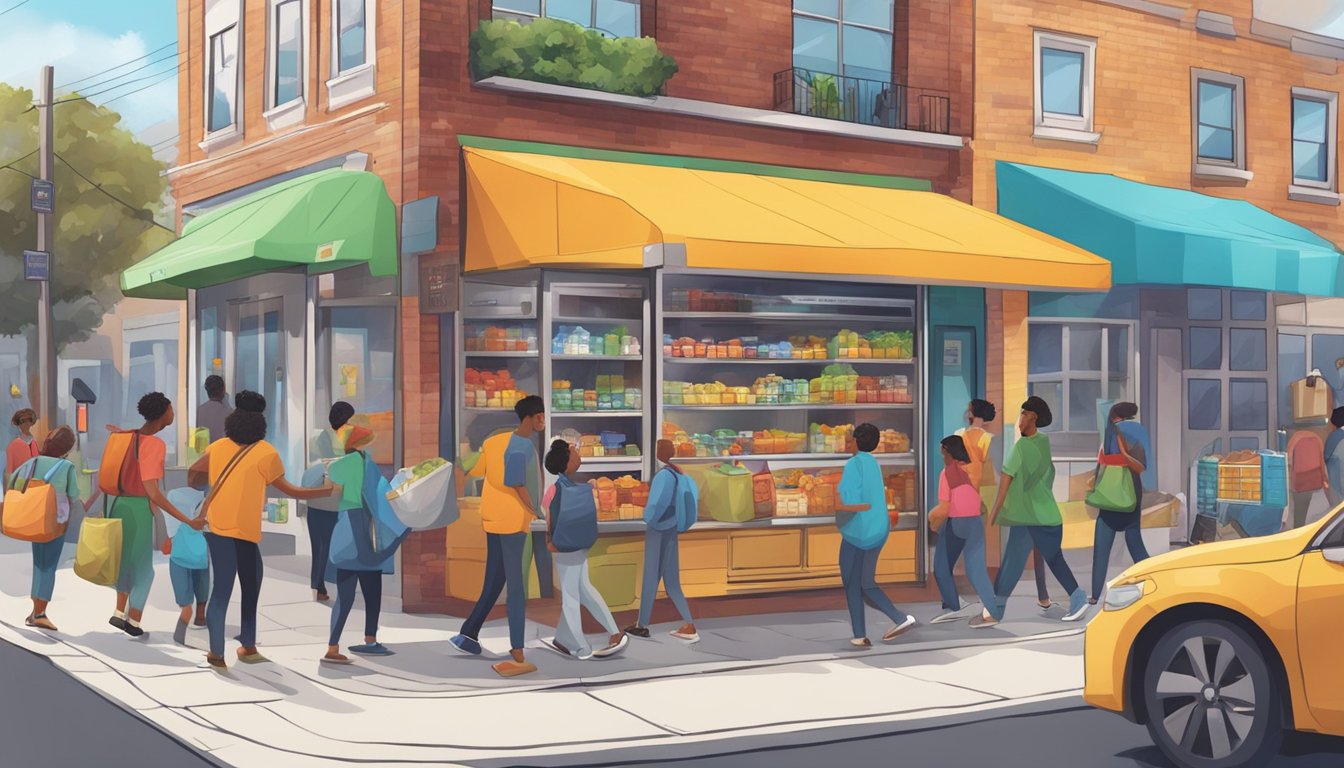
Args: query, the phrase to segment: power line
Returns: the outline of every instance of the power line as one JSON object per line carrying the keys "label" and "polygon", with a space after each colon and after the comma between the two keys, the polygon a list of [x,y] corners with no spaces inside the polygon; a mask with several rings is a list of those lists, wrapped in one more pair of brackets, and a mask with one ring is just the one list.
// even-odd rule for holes
{"label": "power line", "polygon": [[131,205],[90,179],[73,166],[58,153],[53,153],[54,157],[80,178],[99,191],[131,212],[135,218],[144,221],[176,235],[175,231],[158,223],[154,219],[152,211]]}
{"label": "power line", "polygon": [[105,94],[131,84],[148,80],[165,75],[171,75],[176,73],[181,68],[180,66],[158,72],[138,78],[132,79],[93,93],[54,101],[56,105],[84,100],[90,100],[94,97]]}
{"label": "power line", "polygon": [[7,14],[15,10],[31,1],[32,0],[20,0],[22,1],[0,12],[0,16]]}
{"label": "power line", "polygon": [[58,89],[63,90],[72,85],[96,78],[102,75],[116,70],[140,60],[147,58],[177,44],[175,40],[159,48],[140,56],[79,79],[62,84]]}
{"label": "power line", "polygon": [[176,75],[176,71],[165,73],[165,76],[158,80],[135,90],[125,93],[103,102],[103,107],[118,100],[154,87],[167,81]]}
{"label": "power line", "polygon": [[178,56],[177,52],[173,52],[154,60],[148,62],[136,68],[106,79],[94,82],[84,87],[86,89],[92,89],[99,88],[115,81],[136,73],[153,66]]}

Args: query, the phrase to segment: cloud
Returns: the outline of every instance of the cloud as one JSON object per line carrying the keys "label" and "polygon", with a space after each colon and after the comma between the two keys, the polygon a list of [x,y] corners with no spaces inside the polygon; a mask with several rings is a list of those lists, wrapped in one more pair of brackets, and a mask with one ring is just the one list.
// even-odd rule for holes
{"label": "cloud", "polygon": [[1256,17],[1265,21],[1292,28],[1338,38],[1344,38],[1344,0],[1296,0],[1290,3],[1283,0],[1255,0],[1254,11]]}
{"label": "cloud", "polygon": [[[121,63],[144,56],[149,52],[143,37],[135,31],[113,36],[97,29],[48,18],[24,8],[7,15],[0,29],[0,81],[36,90],[42,65],[54,65],[56,86],[88,77]],[[102,104],[114,99],[107,107],[119,112],[128,128],[135,132],[165,120],[175,121],[177,113],[177,80],[175,75],[159,83],[159,76],[119,87],[91,98],[96,103]],[[114,71],[76,84],[86,95],[105,90],[125,81],[171,71],[176,59],[169,59],[134,73],[128,72],[169,53],[169,49]],[[118,75],[125,76],[106,84],[98,84]]]}

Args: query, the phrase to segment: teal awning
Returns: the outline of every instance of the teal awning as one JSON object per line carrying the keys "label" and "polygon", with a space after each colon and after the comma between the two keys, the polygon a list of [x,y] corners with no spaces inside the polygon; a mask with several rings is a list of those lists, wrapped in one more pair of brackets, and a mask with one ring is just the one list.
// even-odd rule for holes
{"label": "teal awning", "polygon": [[1344,278],[1339,250],[1331,243],[1307,229],[1245,202],[1141,183],[1106,174],[1075,172],[999,161],[996,165],[998,212],[1003,216],[1107,258],[1112,264],[1112,284],[1195,285],[1252,289],[1303,295],[1344,297]]}
{"label": "teal awning", "polygon": [[123,271],[120,289],[126,296],[167,299],[186,297],[186,289],[197,289],[277,270],[305,266],[309,274],[320,274],[366,263],[374,276],[392,276],[397,273],[396,212],[381,178],[370,172],[332,169],[299,176],[256,192],[188,222],[180,238]]}

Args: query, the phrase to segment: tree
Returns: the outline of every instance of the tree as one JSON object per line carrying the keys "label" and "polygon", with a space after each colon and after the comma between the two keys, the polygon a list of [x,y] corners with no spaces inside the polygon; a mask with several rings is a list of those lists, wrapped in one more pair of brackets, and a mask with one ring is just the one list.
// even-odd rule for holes
{"label": "tree", "polygon": [[[153,158],[151,149],[120,126],[120,114],[70,94],[59,98],[53,109],[55,206],[50,288],[53,305],[53,335],[58,352],[68,344],[89,338],[120,298],[119,272],[171,241],[175,235],[154,223],[153,214],[165,194],[164,165]],[[33,91],[0,83],[0,297],[0,336],[23,335],[29,339],[29,361],[37,361],[35,326],[39,285],[23,280],[22,251],[37,247],[36,215],[30,209],[30,181],[38,172],[38,123]]]}

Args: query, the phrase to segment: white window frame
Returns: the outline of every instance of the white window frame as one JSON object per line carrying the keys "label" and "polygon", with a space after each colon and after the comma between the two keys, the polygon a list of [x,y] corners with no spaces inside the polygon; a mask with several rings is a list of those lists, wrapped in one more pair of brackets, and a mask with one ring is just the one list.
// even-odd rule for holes
{"label": "white window frame", "polygon": [[[494,3],[491,4],[491,10],[492,18],[502,17],[517,20],[519,16],[530,21],[540,18],[549,18],[547,11],[547,0],[539,0],[540,15],[538,15],[522,11],[517,11],[505,8],[496,8]],[[589,0],[590,10],[590,21],[584,27],[607,35],[607,31],[596,26],[598,0]],[[643,19],[642,14],[642,4],[637,2],[634,5],[636,12],[636,37],[639,37]]]}
{"label": "white window frame", "polygon": [[[1033,384],[1060,384],[1059,413],[1055,413],[1055,422],[1060,427],[1049,434],[1100,434],[1096,429],[1072,429],[1070,407],[1070,380],[1096,380],[1101,382],[1103,398],[1108,391],[1107,385],[1111,379],[1109,347],[1110,330],[1127,329],[1127,342],[1123,353],[1128,365],[1128,373],[1124,376],[1122,400],[1138,403],[1137,364],[1135,353],[1135,335],[1140,330],[1136,321],[1094,318],[1075,318],[1029,317],[1028,322],[1028,340],[1031,325],[1061,326],[1061,370],[1057,372],[1033,374],[1028,373],[1028,388]],[[1069,366],[1070,333],[1072,326],[1098,326],[1101,331],[1101,371],[1076,371]]]}
{"label": "white window frame", "polygon": [[1292,87],[1290,102],[1290,140],[1289,144],[1290,166],[1296,171],[1292,156],[1291,130],[1296,127],[1293,123],[1293,103],[1298,100],[1307,100],[1325,103],[1328,108],[1327,128],[1325,140],[1327,177],[1325,181],[1298,178],[1294,175],[1288,191],[1289,198],[1293,200],[1339,206],[1342,200],[1338,192],[1337,154],[1338,134],[1338,93],[1301,87]]}
{"label": "white window frame", "polygon": [[[1246,103],[1245,78],[1233,74],[1202,69],[1191,68],[1191,116],[1190,125],[1193,174],[1197,177],[1246,181],[1252,180],[1253,174],[1248,168],[1246,150]],[[1215,158],[1204,158],[1199,155],[1199,130],[1200,114],[1199,85],[1202,81],[1234,88],[1233,108],[1234,112],[1233,126],[1234,134],[1233,151],[1234,159],[1230,162]]]}
{"label": "white window frame", "polygon": [[[1101,133],[1094,130],[1097,39],[1035,29],[1033,35],[1034,137],[1043,139],[1071,141],[1095,145],[1100,141]],[[1083,74],[1081,86],[1081,116],[1044,111],[1042,68],[1043,53],[1046,48],[1081,54],[1083,58]]]}
{"label": "white window frame", "polygon": [[339,69],[339,0],[331,0],[329,7],[331,32],[330,43],[330,78],[326,83],[328,94],[328,111],[336,110],[372,96],[376,91],[376,31],[378,3],[373,0],[364,0],[365,24],[365,45],[366,59],[363,64],[345,71]]}
{"label": "white window frame", "polygon": [[[308,98],[308,55],[310,50],[309,33],[310,27],[309,0],[267,0],[267,56],[265,89],[267,110],[263,115],[272,131],[302,122]],[[298,96],[283,104],[277,104],[278,41],[278,8],[289,2],[299,2],[301,32],[299,42],[299,69],[300,91]]]}
{"label": "white window frame", "polygon": [[[245,49],[242,9],[242,0],[213,0],[206,4],[204,13],[205,33],[203,37],[202,73],[203,95],[202,109],[203,127],[203,138],[199,145],[202,150],[208,151],[233,142],[242,138],[242,117],[244,113],[243,74],[242,53]],[[230,125],[214,131],[210,129],[214,68],[212,41],[214,36],[226,31],[232,26],[236,29],[235,71],[233,119]]]}

